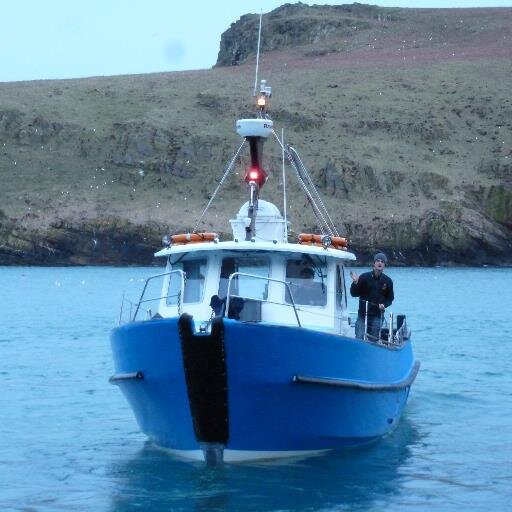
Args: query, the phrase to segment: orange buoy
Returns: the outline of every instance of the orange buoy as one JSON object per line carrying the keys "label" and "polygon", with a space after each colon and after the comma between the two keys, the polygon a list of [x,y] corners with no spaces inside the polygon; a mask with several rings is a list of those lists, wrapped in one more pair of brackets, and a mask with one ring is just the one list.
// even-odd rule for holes
{"label": "orange buoy", "polygon": [[318,246],[325,246],[326,237],[330,242],[327,246],[335,248],[341,250],[346,250],[348,246],[348,240],[345,238],[337,236],[322,235],[316,234],[301,233],[298,237],[299,244],[313,245]]}
{"label": "orange buoy", "polygon": [[172,244],[178,245],[194,243],[208,242],[212,242],[218,239],[218,233],[185,233],[181,234],[171,235],[170,240]]}

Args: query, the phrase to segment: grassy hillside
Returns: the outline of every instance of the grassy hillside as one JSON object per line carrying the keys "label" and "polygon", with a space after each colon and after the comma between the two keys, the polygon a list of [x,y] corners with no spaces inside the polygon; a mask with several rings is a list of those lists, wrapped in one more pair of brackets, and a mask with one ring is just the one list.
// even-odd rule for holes
{"label": "grassy hillside", "polygon": [[[360,15],[361,28],[321,32],[326,37],[304,38],[304,19],[315,19],[309,28],[318,35],[318,21],[332,20],[332,12],[287,7],[269,14],[267,40],[276,48],[261,55],[261,78],[266,78],[274,91],[270,113],[279,133],[283,126],[286,140],[295,146],[310,169],[340,230],[351,238],[353,247],[364,256],[378,247],[389,251],[402,263],[510,263],[512,223],[512,101],[509,90],[512,73],[512,9],[432,10],[376,9]],[[252,115],[253,56],[248,52],[236,65],[203,71],[0,84],[0,174],[2,178],[0,214],[0,263],[85,263],[149,261],[162,233],[192,228],[241,140],[233,129],[237,118]],[[202,227],[228,233],[228,223],[247,196],[239,177],[248,161],[243,157]],[[281,155],[276,145],[267,143],[265,165],[272,175],[261,195],[281,206]],[[296,232],[316,228],[298,186],[289,185],[290,219]],[[243,17],[227,34],[254,24],[254,16]],[[284,18],[291,36],[276,42]],[[231,51],[225,33],[219,57]],[[294,41],[292,33],[300,33],[301,40]]]}

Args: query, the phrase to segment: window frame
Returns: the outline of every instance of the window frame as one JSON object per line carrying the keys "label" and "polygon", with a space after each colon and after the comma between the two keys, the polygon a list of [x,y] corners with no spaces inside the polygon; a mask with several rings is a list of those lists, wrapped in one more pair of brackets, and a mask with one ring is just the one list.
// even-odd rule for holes
{"label": "window frame", "polygon": [[[176,270],[181,270],[185,272],[186,278],[183,300],[182,305],[186,304],[189,305],[199,304],[204,301],[207,278],[210,263],[207,255],[195,255],[189,258],[186,257],[191,253],[185,253],[179,257],[176,261],[172,262],[169,257],[169,271]],[[186,272],[183,267],[185,263],[190,263],[192,262],[204,262],[204,272],[201,272],[202,263],[199,266],[199,271],[203,276],[202,283],[199,300],[189,301],[185,300],[189,279]],[[169,294],[173,277],[178,274],[171,274],[169,277],[165,302],[167,307],[177,307],[177,295],[172,295],[176,298],[176,302],[172,303],[169,303]],[[180,263],[181,268],[175,267]]]}
{"label": "window frame", "polygon": [[[239,262],[247,259],[264,261],[266,265],[261,265],[261,268],[266,268],[267,270],[266,274],[261,274],[262,279],[257,280],[265,283],[265,290],[261,297],[244,297],[250,300],[264,301],[268,301],[270,294],[269,286],[270,282],[269,280],[272,276],[272,265],[273,260],[271,256],[267,254],[251,254],[246,253],[242,254],[233,254],[225,255],[220,258],[219,273],[219,278],[217,290],[218,296],[223,299],[227,296],[229,276],[237,272],[247,273],[251,274],[251,272],[247,272],[239,269]],[[223,277],[222,272],[225,260],[232,259],[235,263],[233,271],[227,277]],[[235,292],[232,284],[231,291],[232,295],[241,296],[239,289],[240,278],[245,276],[237,276],[234,285],[237,287]],[[221,286],[226,288],[221,292]],[[254,275],[260,275],[253,272]]]}
{"label": "window frame", "polygon": [[[284,281],[291,283],[290,287],[295,305],[304,307],[323,308],[327,307],[329,303],[328,295],[329,289],[328,283],[329,267],[329,263],[326,258],[315,257],[320,261],[315,262],[311,255],[300,254],[284,257]],[[299,294],[297,293],[298,289],[294,290],[295,287],[300,286],[299,282],[293,282],[303,279],[305,282],[305,279],[288,274],[289,268],[289,264],[294,262],[303,264],[303,269],[313,267],[314,271],[313,281],[324,287],[324,290],[321,295],[323,299],[320,303],[308,303],[302,301]],[[284,291],[284,304],[290,305],[292,303],[288,293],[287,287]],[[322,277],[320,281],[316,281],[318,268],[322,273]]]}

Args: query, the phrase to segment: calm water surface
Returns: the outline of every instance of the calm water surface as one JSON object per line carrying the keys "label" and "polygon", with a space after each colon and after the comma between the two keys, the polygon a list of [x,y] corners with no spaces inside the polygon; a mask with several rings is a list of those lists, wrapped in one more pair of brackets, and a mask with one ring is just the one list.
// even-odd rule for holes
{"label": "calm water surface", "polygon": [[106,382],[113,371],[108,336],[118,314],[122,291],[135,298],[144,277],[157,271],[146,268],[0,268],[1,287],[0,316],[0,511],[216,511],[349,511],[412,510],[416,511],[511,510],[512,492],[512,269],[389,269],[398,296],[392,310],[407,313],[412,328],[416,356],[423,363],[403,419],[394,433],[369,448],[301,460],[207,468],[201,464],[177,461],[145,441],[120,391]]}

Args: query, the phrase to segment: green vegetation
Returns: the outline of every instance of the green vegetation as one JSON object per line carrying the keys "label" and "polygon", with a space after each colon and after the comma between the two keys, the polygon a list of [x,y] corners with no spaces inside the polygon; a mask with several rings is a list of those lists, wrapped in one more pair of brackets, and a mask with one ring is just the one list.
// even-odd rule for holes
{"label": "green vegetation", "polygon": [[[382,8],[371,13],[369,25],[353,45],[353,52],[321,52],[337,42],[332,34],[316,43],[289,46],[263,54],[259,70],[275,91],[270,111],[278,134],[284,127],[286,141],[296,147],[312,173],[337,224],[363,254],[378,247],[400,254],[403,262],[483,261],[510,262],[512,211],[512,99],[509,92],[512,61],[497,50],[492,34],[503,36],[507,22],[510,39],[502,44],[512,45],[512,9],[487,9],[480,19],[471,12],[464,17],[464,29],[447,33],[448,50],[437,40],[426,57],[427,41],[420,21],[428,15],[434,25],[441,24],[437,34],[446,33],[438,10],[423,10],[419,19],[409,12],[408,24],[399,15],[405,10],[395,9],[388,28],[374,27]],[[58,222],[61,229],[86,225],[92,234],[105,228],[105,219],[112,230],[127,226],[152,226],[145,236],[148,246],[157,245],[161,232],[191,230],[240,142],[233,126],[237,118],[252,115],[253,64],[249,64],[203,71],[0,84],[0,174],[1,180],[0,261],[17,262],[16,250],[23,246],[24,256],[36,243],[34,233],[43,234]],[[228,222],[247,195],[240,177],[249,160],[244,155],[201,227],[225,233],[230,230]],[[267,142],[265,165],[272,175],[261,195],[281,206],[281,155],[277,146]],[[299,188],[289,180],[289,217],[296,232],[316,228]],[[379,48],[368,50],[368,41],[378,31],[388,31]],[[402,55],[389,58],[395,40],[408,41]],[[476,41],[483,45],[488,38],[490,47],[480,46],[482,55],[468,56]],[[13,242],[13,228],[24,233],[23,244]],[[446,25],[455,26],[462,13],[455,12]],[[443,256],[438,258],[424,248],[432,246]],[[97,261],[84,255],[81,261]],[[365,49],[358,44],[366,38]]]}

